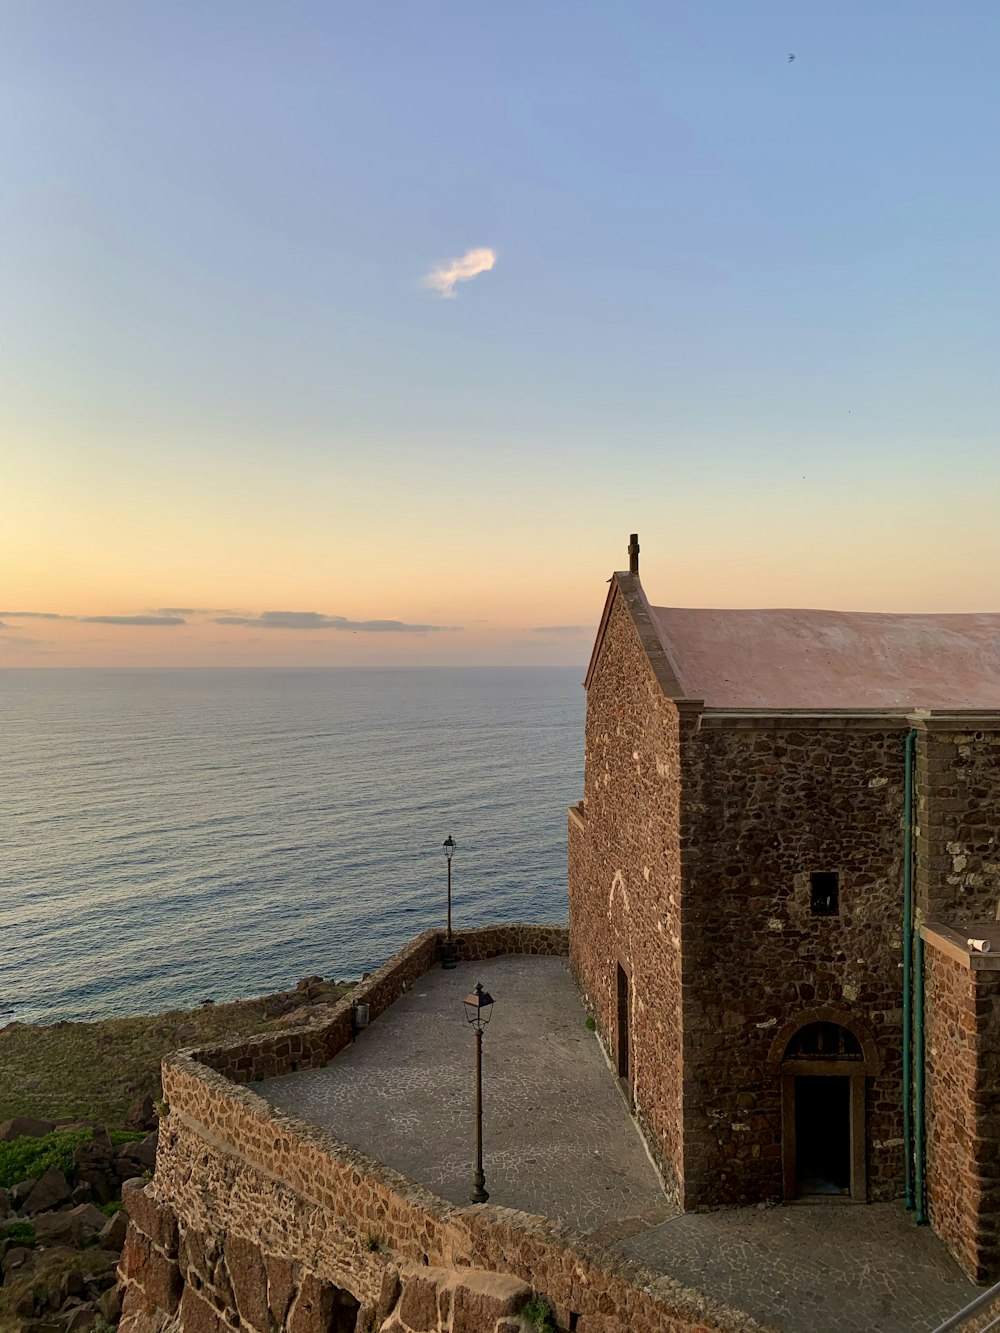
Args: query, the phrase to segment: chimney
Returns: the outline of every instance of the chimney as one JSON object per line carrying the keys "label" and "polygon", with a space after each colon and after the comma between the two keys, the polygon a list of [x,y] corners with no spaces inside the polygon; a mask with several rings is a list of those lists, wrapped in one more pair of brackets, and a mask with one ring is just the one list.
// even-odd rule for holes
{"label": "chimney", "polygon": [[637,534],[633,533],[630,537],[630,542],[628,547],[629,563],[629,572],[637,576],[639,572],[639,556],[640,548]]}

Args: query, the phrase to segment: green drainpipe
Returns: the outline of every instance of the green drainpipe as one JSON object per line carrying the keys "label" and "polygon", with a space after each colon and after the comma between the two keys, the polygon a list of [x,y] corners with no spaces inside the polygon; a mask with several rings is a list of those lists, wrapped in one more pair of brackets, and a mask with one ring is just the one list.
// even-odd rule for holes
{"label": "green drainpipe", "polygon": [[905,1199],[907,1211],[915,1208],[914,1185],[913,1091],[912,1062],[912,1037],[913,1023],[912,1000],[913,922],[913,777],[916,730],[910,730],[905,739],[905,773],[903,835],[904,839],[903,954],[903,1022],[902,1045],[903,1067],[903,1122]]}
{"label": "green drainpipe", "polygon": [[913,786],[916,731],[911,729],[906,738],[906,769],[904,829],[904,1131],[906,1161],[907,1207],[915,1210],[918,1225],[926,1225],[925,1118],[924,956],[923,941],[914,930],[913,878],[913,847],[914,839]]}

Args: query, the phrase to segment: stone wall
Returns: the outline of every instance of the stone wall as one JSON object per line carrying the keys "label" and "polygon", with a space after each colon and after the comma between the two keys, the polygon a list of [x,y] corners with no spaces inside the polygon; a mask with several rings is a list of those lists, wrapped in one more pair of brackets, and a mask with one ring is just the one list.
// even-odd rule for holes
{"label": "stone wall", "polygon": [[916,811],[918,830],[916,872],[917,903],[922,918],[949,923],[996,919],[1000,902],[1000,730],[977,727],[974,720],[928,719],[920,723],[916,754]]}
{"label": "stone wall", "polygon": [[636,623],[645,609],[626,599],[627,580],[616,576],[602,647],[588,684],[585,749],[585,790],[582,805],[570,813],[569,834],[570,962],[614,1067],[620,1042],[617,969],[620,964],[627,974],[631,1094],[636,1115],[661,1170],[668,1193],[680,1202],[684,1189],[681,1088],[680,865],[679,818],[681,715],[656,678]]}
{"label": "stone wall", "polygon": [[[520,1303],[529,1290],[540,1294],[565,1327],[584,1333],[700,1333],[756,1329],[749,1317],[612,1254],[557,1224],[496,1206],[456,1207],[319,1129],[274,1108],[244,1084],[254,1071],[283,1072],[300,1059],[315,1060],[344,1031],[342,1015],[287,1035],[287,1048],[268,1036],[170,1056],[163,1063],[163,1094],[170,1108],[160,1130],[157,1169],[150,1184],[129,1192],[130,1232],[122,1267],[125,1333],[215,1333],[244,1327],[255,1333],[375,1333],[523,1333]],[[463,956],[471,958],[525,946],[534,952],[565,951],[565,931],[542,927],[499,927],[464,935]],[[365,983],[370,1004],[388,996],[440,953],[440,932],[420,937]],[[430,1319],[430,1290],[434,1290],[438,1323],[419,1324]]]}
{"label": "stone wall", "polygon": [[[743,1203],[782,1196],[781,1080],[768,1055],[777,1032],[821,1007],[844,1015],[845,1026],[857,1019],[874,1036],[884,1069],[867,1084],[868,1186],[871,1199],[894,1198],[902,1184],[901,1020],[902,832],[905,721],[830,719],[704,717],[701,729],[684,747],[682,813],[684,878],[682,903],[686,1205]],[[841,908],[837,916],[814,916],[811,909],[810,873],[814,871],[839,872]]]}
{"label": "stone wall", "polygon": [[[356,1005],[368,1004],[370,1021],[374,1021],[380,1014],[441,959],[446,933],[431,929],[416,937],[367,979],[356,986],[321,1022],[272,1034],[250,1038],[239,1037],[208,1049],[192,1051],[193,1058],[236,1082],[245,1083],[326,1064],[353,1039]],[[452,936],[457,957],[462,961],[477,961],[484,958],[513,954],[566,956],[568,949],[568,933],[566,927],[515,923],[476,928]]]}
{"label": "stone wall", "polygon": [[124,1195],[131,1221],[120,1267],[123,1290],[122,1333],[163,1333],[175,1325],[189,1333],[224,1333],[232,1328],[257,1333],[286,1328],[291,1333],[520,1333],[531,1333],[532,1326],[521,1313],[533,1298],[532,1287],[510,1275],[392,1263],[385,1255],[368,1259],[371,1277],[363,1284],[372,1297],[364,1306],[347,1288],[325,1279],[298,1255],[290,1256],[283,1241],[271,1249],[231,1227],[216,1230],[217,1219],[206,1216],[197,1226],[179,1216],[138,1180],[129,1182]]}
{"label": "stone wall", "polygon": [[1000,959],[970,955],[959,938],[951,940],[946,929],[925,928],[925,1079],[927,1192],[930,1223],[969,1276],[976,1282],[995,1281],[1000,1274],[1000,1069]]}

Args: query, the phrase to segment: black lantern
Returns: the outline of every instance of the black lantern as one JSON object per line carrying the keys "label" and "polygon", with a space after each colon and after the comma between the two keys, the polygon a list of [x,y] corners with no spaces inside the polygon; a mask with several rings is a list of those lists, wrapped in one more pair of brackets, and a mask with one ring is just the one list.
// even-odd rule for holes
{"label": "black lantern", "polygon": [[484,1028],[489,1023],[494,1000],[484,989],[481,983],[477,983],[475,990],[464,1001],[468,1021],[479,1029]]}

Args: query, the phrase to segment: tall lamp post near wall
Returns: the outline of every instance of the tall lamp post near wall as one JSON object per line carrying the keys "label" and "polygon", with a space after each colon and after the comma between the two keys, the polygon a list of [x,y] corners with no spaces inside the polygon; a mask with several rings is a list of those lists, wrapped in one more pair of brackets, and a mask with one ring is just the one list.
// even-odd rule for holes
{"label": "tall lamp post near wall", "polygon": [[453,969],[457,966],[455,957],[452,932],[451,895],[451,872],[452,858],[456,845],[454,840],[450,834],[443,845],[447,861],[447,934],[442,959],[442,969]]}
{"label": "tall lamp post near wall", "polygon": [[482,1031],[489,1022],[494,999],[483,988],[482,983],[477,983],[475,991],[464,1000],[467,1019],[475,1027],[476,1049],[476,1157],[472,1180],[471,1202],[485,1203],[490,1196],[485,1189],[485,1178],[483,1170],[482,1139]]}

